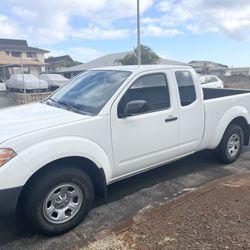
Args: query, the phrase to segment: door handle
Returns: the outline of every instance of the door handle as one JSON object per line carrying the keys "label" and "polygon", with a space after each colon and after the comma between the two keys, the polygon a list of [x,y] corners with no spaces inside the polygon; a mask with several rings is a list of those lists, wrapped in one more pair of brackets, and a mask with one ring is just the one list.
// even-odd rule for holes
{"label": "door handle", "polygon": [[179,118],[177,117],[170,117],[166,119],[165,118],[165,122],[168,122],[175,121]]}

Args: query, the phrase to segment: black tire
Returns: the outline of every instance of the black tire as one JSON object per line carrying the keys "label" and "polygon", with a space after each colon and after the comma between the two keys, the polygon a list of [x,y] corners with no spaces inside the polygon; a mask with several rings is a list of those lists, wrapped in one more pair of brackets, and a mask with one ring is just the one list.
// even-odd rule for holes
{"label": "black tire", "polygon": [[[227,128],[219,145],[215,151],[218,159],[222,162],[226,164],[228,164],[232,163],[238,159],[241,153],[243,145],[244,135],[243,129],[239,125],[233,124]],[[230,144],[232,145],[229,149],[230,138],[232,141],[235,137],[235,140],[236,145]]]}
{"label": "black tire", "polygon": [[[64,167],[56,168],[51,168],[33,181],[33,182],[26,192],[24,197],[23,210],[24,220],[28,223],[28,227],[34,232],[49,236],[53,236],[63,234],[69,231],[82,222],[82,221],[87,215],[92,206],[94,197],[94,188],[91,180],[88,175],[83,172],[82,170],[75,167],[66,166]],[[46,217],[47,205],[50,201],[46,203],[50,194],[55,196],[57,191],[53,192],[51,191],[62,185],[73,185],[77,189],[77,193],[82,195],[81,199],[78,197],[75,202],[79,202],[78,209],[74,215],[71,215],[72,211],[68,211],[62,212],[64,216],[68,215],[73,217],[66,221],[58,223],[49,220],[59,215],[59,213],[53,217]],[[65,203],[72,203],[76,197],[69,197],[65,201]],[[53,203],[53,209],[58,205],[55,200],[59,197],[52,201],[50,205]],[[62,210],[60,206],[56,211]],[[60,189],[59,193],[63,191]]]}

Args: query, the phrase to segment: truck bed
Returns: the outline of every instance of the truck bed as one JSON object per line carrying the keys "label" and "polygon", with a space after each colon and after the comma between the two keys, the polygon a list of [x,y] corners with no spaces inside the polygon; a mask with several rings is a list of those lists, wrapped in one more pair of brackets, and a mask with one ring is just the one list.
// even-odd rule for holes
{"label": "truck bed", "polygon": [[223,97],[236,95],[250,93],[250,90],[236,89],[227,89],[209,88],[203,88],[204,100],[212,99],[217,98]]}

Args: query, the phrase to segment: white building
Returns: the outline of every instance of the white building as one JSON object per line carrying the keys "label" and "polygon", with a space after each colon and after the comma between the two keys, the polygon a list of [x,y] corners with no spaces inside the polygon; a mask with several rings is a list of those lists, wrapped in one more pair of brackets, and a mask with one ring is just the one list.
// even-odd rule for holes
{"label": "white building", "polygon": [[230,68],[227,70],[226,71],[225,75],[228,76],[239,75],[250,76],[250,67],[236,67],[234,68]]}

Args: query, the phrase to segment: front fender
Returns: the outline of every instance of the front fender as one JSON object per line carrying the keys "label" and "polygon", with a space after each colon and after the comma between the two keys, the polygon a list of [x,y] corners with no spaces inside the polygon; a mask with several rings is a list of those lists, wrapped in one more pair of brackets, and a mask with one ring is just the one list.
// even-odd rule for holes
{"label": "front fender", "polygon": [[235,106],[230,109],[223,115],[218,124],[215,130],[215,131],[214,135],[213,135],[209,145],[209,149],[213,149],[217,147],[219,144],[223,136],[225,131],[230,123],[235,119],[239,117],[243,117],[247,122],[249,125],[250,123],[250,117],[248,111],[243,107],[239,106]]}
{"label": "front fender", "polygon": [[100,146],[93,142],[89,140],[83,138],[73,137],[61,137],[47,140],[33,145],[20,152],[19,155],[31,170],[33,173],[37,171],[44,166],[56,160],[61,159],[67,157],[83,157],[88,159],[95,163],[98,168],[103,168],[107,182],[111,179],[111,163],[107,154]]}

